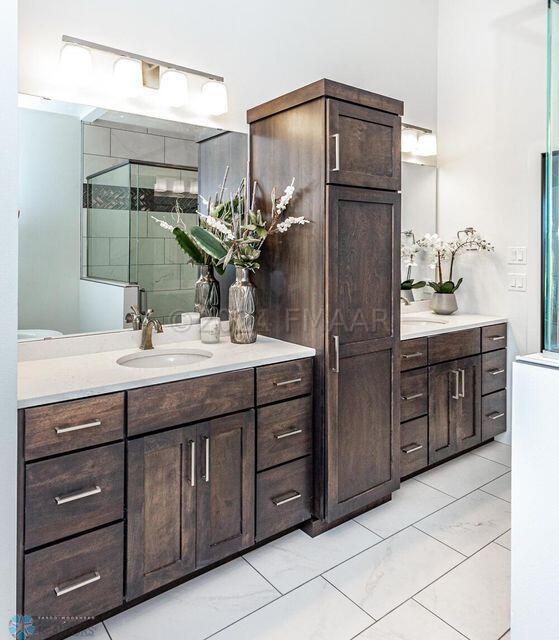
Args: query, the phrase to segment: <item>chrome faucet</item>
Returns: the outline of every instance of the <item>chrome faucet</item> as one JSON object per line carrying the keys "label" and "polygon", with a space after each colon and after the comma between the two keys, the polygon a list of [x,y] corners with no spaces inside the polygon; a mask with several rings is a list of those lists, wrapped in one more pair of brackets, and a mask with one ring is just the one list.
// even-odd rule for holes
{"label": "chrome faucet", "polygon": [[404,303],[405,306],[409,306],[411,302],[402,296],[400,296],[400,300]]}
{"label": "chrome faucet", "polygon": [[154,327],[158,333],[163,333],[163,328],[160,321],[152,317],[154,312],[152,309],[148,309],[142,322],[142,334],[140,348],[142,350],[149,350],[154,349],[152,339]]}

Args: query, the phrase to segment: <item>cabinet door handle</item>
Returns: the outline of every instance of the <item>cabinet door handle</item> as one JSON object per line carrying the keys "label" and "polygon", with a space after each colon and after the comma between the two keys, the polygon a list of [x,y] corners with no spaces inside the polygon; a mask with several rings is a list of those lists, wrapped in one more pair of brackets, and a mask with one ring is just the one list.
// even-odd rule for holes
{"label": "cabinet door handle", "polygon": [[490,375],[495,376],[505,373],[505,369],[500,369],[498,370],[494,369],[496,370],[491,370],[489,371]]}
{"label": "cabinet door handle", "polygon": [[287,381],[275,382],[273,383],[274,385],[279,387],[299,383],[302,381],[302,378],[294,378],[296,379],[285,380]]}
{"label": "cabinet door handle", "polygon": [[459,386],[459,382],[460,374],[459,370],[452,370],[451,372],[454,376],[454,384],[455,390],[452,396],[453,399],[458,400],[460,399]]}
{"label": "cabinet door handle", "polygon": [[412,359],[420,357],[424,355],[423,352],[414,352],[416,353],[406,354],[401,354],[402,359]]}
{"label": "cabinet door handle", "polygon": [[280,434],[276,434],[274,435],[275,439],[279,440],[303,433],[302,432],[302,429],[293,429],[295,430],[288,431]]}
{"label": "cabinet door handle", "polygon": [[54,589],[56,596],[59,597],[76,590],[84,587],[100,580],[101,576],[99,572],[95,571],[81,577],[76,580],[63,583],[59,586],[55,586]]}
{"label": "cabinet door handle", "polygon": [[488,417],[492,420],[496,420],[501,418],[505,416],[505,413],[503,412],[495,412],[493,413],[488,415],[487,417]]}
{"label": "cabinet door handle", "polygon": [[459,394],[460,399],[461,398],[465,398],[465,370],[463,369],[459,369],[459,370],[461,377],[461,390]]}
{"label": "cabinet door handle", "polygon": [[208,436],[204,436],[205,450],[205,467],[204,471],[203,478],[206,482],[210,482],[210,439]]}
{"label": "cabinet door handle", "polygon": [[89,489],[77,491],[63,495],[59,496],[55,496],[54,499],[57,505],[62,505],[88,497],[101,493],[101,489],[99,486],[95,486]]}
{"label": "cabinet door handle", "polygon": [[492,336],[491,339],[493,341],[500,341],[505,340],[506,336]]}
{"label": "cabinet door handle", "polygon": [[334,346],[335,362],[334,366],[332,370],[337,373],[339,373],[340,369],[339,347],[339,338],[338,334],[333,336]]}
{"label": "cabinet door handle", "polygon": [[190,487],[194,487],[196,482],[195,478],[196,474],[196,445],[194,440],[189,440],[190,450]]}
{"label": "cabinet door handle", "polygon": [[279,496],[275,498],[272,498],[272,502],[277,506],[280,506],[299,499],[300,499],[303,495],[295,491],[293,491],[288,494],[284,494],[283,496]]}
{"label": "cabinet door handle", "polygon": [[340,140],[339,133],[335,133],[337,134],[333,134],[330,136],[334,139],[335,145],[335,166],[330,170],[333,171],[339,171],[340,169]]}
{"label": "cabinet door handle", "polygon": [[423,397],[424,394],[422,393],[418,393],[407,396],[401,396],[401,399],[405,401],[409,401]]}
{"label": "cabinet door handle", "polygon": [[102,424],[100,420],[93,420],[93,421],[86,423],[65,427],[55,427],[55,431],[57,435],[59,435],[71,432],[90,428],[100,426]]}
{"label": "cabinet door handle", "polygon": [[402,452],[406,454],[410,454],[423,448],[423,444],[413,443],[412,444],[405,446],[401,448]]}

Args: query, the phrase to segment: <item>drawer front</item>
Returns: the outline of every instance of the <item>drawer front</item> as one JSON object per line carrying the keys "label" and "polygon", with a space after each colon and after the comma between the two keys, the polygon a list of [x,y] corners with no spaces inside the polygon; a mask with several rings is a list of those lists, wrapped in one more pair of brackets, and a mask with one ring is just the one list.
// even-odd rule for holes
{"label": "drawer front", "polygon": [[24,599],[24,613],[33,616],[36,630],[32,638],[41,640],[78,624],[123,604],[123,524],[116,524],[34,552],[26,555],[24,561],[25,584]]}
{"label": "drawer front", "polygon": [[507,326],[506,322],[501,324],[493,325],[482,327],[482,351],[485,352],[506,348],[507,344]]}
{"label": "drawer front", "polygon": [[312,489],[312,456],[304,458],[261,473],[257,475],[257,497],[256,516],[257,522],[256,539],[260,541],[305,521],[311,517]]}
{"label": "drawer front", "polygon": [[482,440],[484,441],[492,438],[496,435],[506,431],[506,411],[507,399],[506,390],[502,390],[490,395],[486,396],[482,399]]}
{"label": "drawer front", "polygon": [[122,439],[124,426],[124,393],[117,393],[33,408],[25,410],[25,459],[29,460]]}
{"label": "drawer front", "polygon": [[49,460],[28,464],[26,470],[25,513],[25,548],[28,549],[123,518],[124,474],[124,443],[118,443],[83,452],[70,454]]}
{"label": "drawer front", "polygon": [[281,404],[258,408],[257,415],[257,472],[310,454],[312,449],[312,398],[308,396],[288,401]]}
{"label": "drawer front", "polygon": [[428,343],[427,338],[416,338],[418,339],[402,340],[400,344],[401,362],[401,371],[422,367],[427,365],[428,361]]}
{"label": "drawer front", "polygon": [[400,476],[403,477],[416,472],[428,466],[428,417],[424,417],[402,424],[400,430]]}
{"label": "drawer front", "polygon": [[257,404],[262,405],[311,393],[312,389],[313,363],[312,359],[303,359],[261,367],[256,370],[257,392]]}
{"label": "drawer front", "polygon": [[405,372],[401,374],[401,421],[403,422],[428,414],[428,373],[426,368],[417,370]]}
{"label": "drawer front", "polygon": [[429,363],[433,364],[470,356],[480,353],[480,340],[481,333],[479,328],[467,330],[452,332],[429,337],[428,341],[429,357]]}
{"label": "drawer front", "polygon": [[230,372],[132,390],[128,392],[128,434],[134,435],[148,432],[163,428],[185,424],[251,408],[254,406],[254,369]]}
{"label": "drawer front", "polygon": [[486,395],[500,390],[505,389],[507,381],[507,352],[505,348],[501,350],[484,353],[482,357],[482,393]]}

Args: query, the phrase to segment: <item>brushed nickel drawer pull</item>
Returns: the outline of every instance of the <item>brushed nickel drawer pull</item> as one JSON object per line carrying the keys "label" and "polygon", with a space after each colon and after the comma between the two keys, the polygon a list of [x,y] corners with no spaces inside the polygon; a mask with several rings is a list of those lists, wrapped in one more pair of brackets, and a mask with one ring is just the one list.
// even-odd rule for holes
{"label": "brushed nickel drawer pull", "polygon": [[498,370],[490,370],[489,373],[493,376],[499,375],[505,373],[505,369],[500,369]]}
{"label": "brushed nickel drawer pull", "polygon": [[505,413],[503,412],[495,412],[493,413],[488,415],[487,417],[488,417],[492,420],[496,420],[501,418],[505,416]]}
{"label": "brushed nickel drawer pull", "polygon": [[210,438],[206,436],[204,437],[205,447],[205,466],[203,478],[205,482],[209,482],[210,478]]}
{"label": "brushed nickel drawer pull", "polygon": [[409,401],[423,397],[424,394],[422,393],[418,393],[407,396],[401,396],[401,399],[405,401]]}
{"label": "brushed nickel drawer pull", "polygon": [[465,398],[465,370],[463,369],[459,369],[459,371],[461,375],[461,390],[459,394],[460,398]]}
{"label": "brushed nickel drawer pull", "polygon": [[101,489],[98,485],[86,490],[77,491],[64,495],[53,497],[57,505],[62,505],[101,493]]}
{"label": "brushed nickel drawer pull", "polygon": [[293,495],[281,496],[272,499],[272,501],[276,506],[280,506],[299,499],[303,496],[299,493],[294,490]]}
{"label": "brushed nickel drawer pull", "polygon": [[401,357],[404,359],[411,359],[420,357],[424,355],[423,352],[414,352],[416,353],[406,354],[401,354]]}
{"label": "brushed nickel drawer pull", "polygon": [[190,486],[193,487],[195,486],[196,462],[196,446],[194,440],[189,440],[190,448],[190,452],[191,456],[190,463]]}
{"label": "brushed nickel drawer pull", "polygon": [[299,383],[302,381],[302,378],[295,378],[297,379],[292,379],[284,381],[278,382],[274,382],[274,385],[279,387]]}
{"label": "brushed nickel drawer pull", "polygon": [[100,420],[93,420],[92,422],[66,427],[55,427],[55,430],[58,435],[71,432],[90,428],[100,426],[102,424]]}
{"label": "brushed nickel drawer pull", "polygon": [[333,336],[334,345],[335,363],[332,371],[338,373],[340,372],[340,340],[338,334]]}
{"label": "brushed nickel drawer pull", "polygon": [[491,339],[493,341],[498,341],[505,340],[506,336],[492,336]]}
{"label": "brushed nickel drawer pull", "polygon": [[339,133],[336,133],[331,135],[335,142],[335,166],[330,170],[333,171],[339,171],[340,167],[340,138]]}
{"label": "brushed nickel drawer pull", "polygon": [[300,434],[302,433],[302,429],[295,429],[290,431],[279,434],[274,435],[275,439],[279,440],[296,435]]}
{"label": "brushed nickel drawer pull", "polygon": [[417,451],[422,449],[423,445],[422,444],[412,443],[412,444],[405,446],[401,448],[402,452],[406,454],[410,454]]}
{"label": "brushed nickel drawer pull", "polygon": [[452,398],[456,400],[459,400],[461,396],[460,397],[459,386],[460,374],[459,370],[454,370],[450,372],[455,376],[454,384],[455,382],[455,390],[453,394],[452,393]]}
{"label": "brushed nickel drawer pull", "polygon": [[100,573],[96,571],[79,578],[75,581],[71,581],[63,583],[59,586],[55,586],[54,589],[56,596],[59,597],[76,590],[98,581],[101,579]]}

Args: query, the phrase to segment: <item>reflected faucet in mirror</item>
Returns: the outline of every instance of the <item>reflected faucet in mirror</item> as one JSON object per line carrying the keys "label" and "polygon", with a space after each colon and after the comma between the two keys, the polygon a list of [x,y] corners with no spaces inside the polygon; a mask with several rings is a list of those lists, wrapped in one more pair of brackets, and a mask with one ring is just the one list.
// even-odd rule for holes
{"label": "reflected faucet in mirror", "polygon": [[132,325],[132,330],[140,330],[142,327],[142,322],[144,317],[140,310],[138,306],[132,304],[130,313],[129,311],[125,317],[125,322]]}
{"label": "reflected faucet in mirror", "polygon": [[153,309],[148,309],[142,323],[142,332],[140,348],[142,350],[150,350],[154,349],[152,340],[153,336],[153,329],[155,328],[158,333],[163,333],[163,328],[161,322],[155,318],[152,317],[154,312]]}

